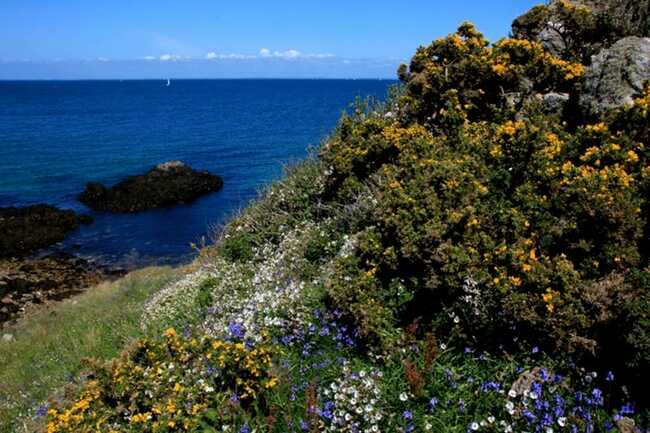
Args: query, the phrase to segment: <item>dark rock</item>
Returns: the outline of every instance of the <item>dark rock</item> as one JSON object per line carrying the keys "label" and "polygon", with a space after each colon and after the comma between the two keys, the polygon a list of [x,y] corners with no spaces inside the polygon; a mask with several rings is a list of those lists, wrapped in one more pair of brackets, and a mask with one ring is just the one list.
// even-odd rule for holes
{"label": "dark rock", "polygon": [[31,306],[64,299],[79,293],[85,289],[108,279],[114,279],[123,276],[125,272],[97,266],[83,259],[64,253],[57,253],[37,259],[12,259],[0,260],[0,287],[2,291],[2,298],[0,302],[0,324],[14,319]]}
{"label": "dark rock", "polygon": [[614,108],[632,104],[634,95],[642,91],[644,81],[650,80],[650,38],[628,37],[617,41],[611,48],[605,49],[592,58],[592,65],[586,69],[584,87],[580,99],[580,105],[586,116],[598,116]]}
{"label": "dark rock", "polygon": [[560,93],[552,92],[550,93],[536,95],[541,102],[543,111],[548,114],[562,114],[566,106],[569,101],[569,94],[565,93]]}
{"label": "dark rock", "polygon": [[94,210],[116,212],[136,212],[154,208],[170,206],[185,202],[190,202],[205,194],[222,189],[223,181],[220,177],[213,175],[206,171],[197,171],[179,161],[173,161],[158,165],[145,174],[127,178],[110,188],[98,183],[88,183],[85,190],[79,197],[80,201]]}
{"label": "dark rock", "polygon": [[70,210],[63,210],[47,205],[37,205],[19,208],[14,207],[0,208],[0,257],[22,257],[30,254],[37,250],[62,241],[69,232],[75,229],[81,224],[92,222],[92,218],[85,216],[79,216]]}

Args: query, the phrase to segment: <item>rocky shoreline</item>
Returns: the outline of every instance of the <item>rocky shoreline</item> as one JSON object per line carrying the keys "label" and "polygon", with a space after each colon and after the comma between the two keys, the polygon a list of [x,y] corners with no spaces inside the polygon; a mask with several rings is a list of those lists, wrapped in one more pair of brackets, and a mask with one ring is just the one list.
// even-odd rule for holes
{"label": "rocky shoreline", "polygon": [[57,253],[34,259],[6,259],[0,260],[0,326],[17,318],[34,306],[45,304],[49,302],[62,300],[80,293],[85,289],[106,280],[114,279],[124,275],[125,271],[121,269],[112,269],[66,253]]}
{"label": "rocky shoreline", "polygon": [[[47,253],[47,248],[64,240],[66,236],[83,224],[91,224],[93,220],[91,216],[79,215],[71,210],[64,210],[45,204],[31,205],[33,206],[0,208],[0,328],[18,318],[32,307],[68,298],[102,281],[116,278],[125,274],[125,270],[101,265],[65,252]],[[205,171],[197,171],[179,161],[172,161],[156,166],[143,175],[129,177],[111,188],[95,183],[89,183],[78,199],[93,210],[131,213],[153,208],[189,202],[205,194],[219,190],[223,185],[222,179]]]}

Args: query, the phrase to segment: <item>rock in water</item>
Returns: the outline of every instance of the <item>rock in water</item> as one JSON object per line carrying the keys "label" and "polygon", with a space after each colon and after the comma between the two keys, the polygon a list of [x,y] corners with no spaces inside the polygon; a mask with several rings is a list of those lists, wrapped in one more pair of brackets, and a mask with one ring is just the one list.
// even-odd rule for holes
{"label": "rock in water", "polygon": [[650,80],[650,38],[641,38],[632,36],[621,39],[610,48],[603,50],[592,58],[592,64],[586,71],[584,88],[580,100],[580,105],[587,116],[598,116],[614,108],[624,105],[633,104],[633,96],[641,91],[645,80]]}
{"label": "rock in water", "polygon": [[63,240],[67,233],[77,228],[80,224],[89,223],[92,219],[86,216],[79,216],[70,210],[61,210],[51,206],[42,204],[19,208],[14,207],[0,208],[0,257],[20,257],[28,255],[37,250],[46,247]]}
{"label": "rock in water", "polygon": [[216,191],[222,188],[224,182],[221,178],[206,171],[197,171],[179,161],[171,161],[159,165],[142,175],[130,177],[109,188],[99,183],[88,183],[83,193],[79,196],[79,200],[90,208],[99,211],[122,212],[128,213],[141,211],[153,208],[171,206],[179,203],[192,201],[205,194]]}

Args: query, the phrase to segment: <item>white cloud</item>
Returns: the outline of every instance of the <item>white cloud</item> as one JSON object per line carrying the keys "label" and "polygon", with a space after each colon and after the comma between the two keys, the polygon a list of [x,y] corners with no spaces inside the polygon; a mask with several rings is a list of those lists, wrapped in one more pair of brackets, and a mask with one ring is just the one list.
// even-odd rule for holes
{"label": "white cloud", "polygon": [[302,56],[302,53],[294,49],[288,49],[290,50],[282,51],[283,52],[276,51],[273,53],[274,57],[282,58],[287,59],[294,59]]}
{"label": "white cloud", "polygon": [[259,52],[259,57],[264,58],[275,58],[291,60],[292,59],[322,59],[336,57],[332,54],[326,53],[306,54],[294,49],[288,49],[284,51],[272,51],[267,48],[262,48]]}
{"label": "white cloud", "polygon": [[214,52],[210,52],[205,55],[205,60],[232,59],[254,59],[258,56],[250,55],[239,54],[237,53],[221,54]]}
{"label": "white cloud", "polygon": [[167,54],[162,54],[159,58],[159,60],[164,61],[171,61],[188,60],[192,58],[189,56],[185,56],[173,54],[165,53]]}
{"label": "white cloud", "polygon": [[97,61],[102,62],[108,62],[111,60],[105,57],[99,57],[98,56]]}
{"label": "white cloud", "polygon": [[156,57],[154,56],[146,56],[142,59],[150,61],[155,60],[156,60]]}

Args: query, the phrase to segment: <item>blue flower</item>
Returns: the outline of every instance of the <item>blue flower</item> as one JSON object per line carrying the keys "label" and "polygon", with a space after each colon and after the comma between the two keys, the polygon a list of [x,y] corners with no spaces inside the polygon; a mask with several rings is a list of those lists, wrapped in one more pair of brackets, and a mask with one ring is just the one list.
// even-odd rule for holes
{"label": "blue flower", "polygon": [[536,416],[529,410],[528,409],[524,409],[523,412],[522,412],[527,421],[530,423],[534,422],[536,420]]}
{"label": "blue flower", "polygon": [[228,329],[231,337],[235,339],[239,339],[240,340],[244,338],[246,332],[244,327],[239,323],[235,322],[231,322],[228,326]]}
{"label": "blue flower", "polygon": [[40,418],[45,416],[47,413],[48,406],[46,405],[42,405],[38,407],[36,411],[36,416]]}
{"label": "blue flower", "polygon": [[625,415],[634,414],[635,412],[633,405],[630,403],[623,405],[620,410],[620,414],[623,415]]}
{"label": "blue flower", "polygon": [[597,406],[599,406],[603,405],[604,401],[601,390],[597,388],[594,388],[592,392],[592,396],[593,398],[592,403]]}
{"label": "blue flower", "polygon": [[434,410],[436,407],[438,403],[438,399],[434,397],[432,397],[429,402],[429,406],[431,410]]}
{"label": "blue flower", "polygon": [[538,346],[534,346],[531,351],[532,354],[537,354],[539,352],[539,348]]}
{"label": "blue flower", "polygon": [[614,373],[612,371],[608,371],[605,378],[606,380],[606,381],[610,382],[614,380]]}
{"label": "blue flower", "polygon": [[485,392],[492,391],[499,391],[500,389],[500,384],[493,381],[489,381],[484,383],[481,385],[481,390]]}
{"label": "blue flower", "polygon": [[305,421],[301,419],[300,422],[300,429],[304,432],[310,431],[309,430],[309,426]]}
{"label": "blue flower", "polygon": [[250,428],[247,424],[245,424],[240,428],[239,433],[250,433],[251,429]]}
{"label": "blue flower", "polygon": [[403,418],[407,420],[411,420],[413,417],[413,415],[411,411],[407,410],[403,412]]}

